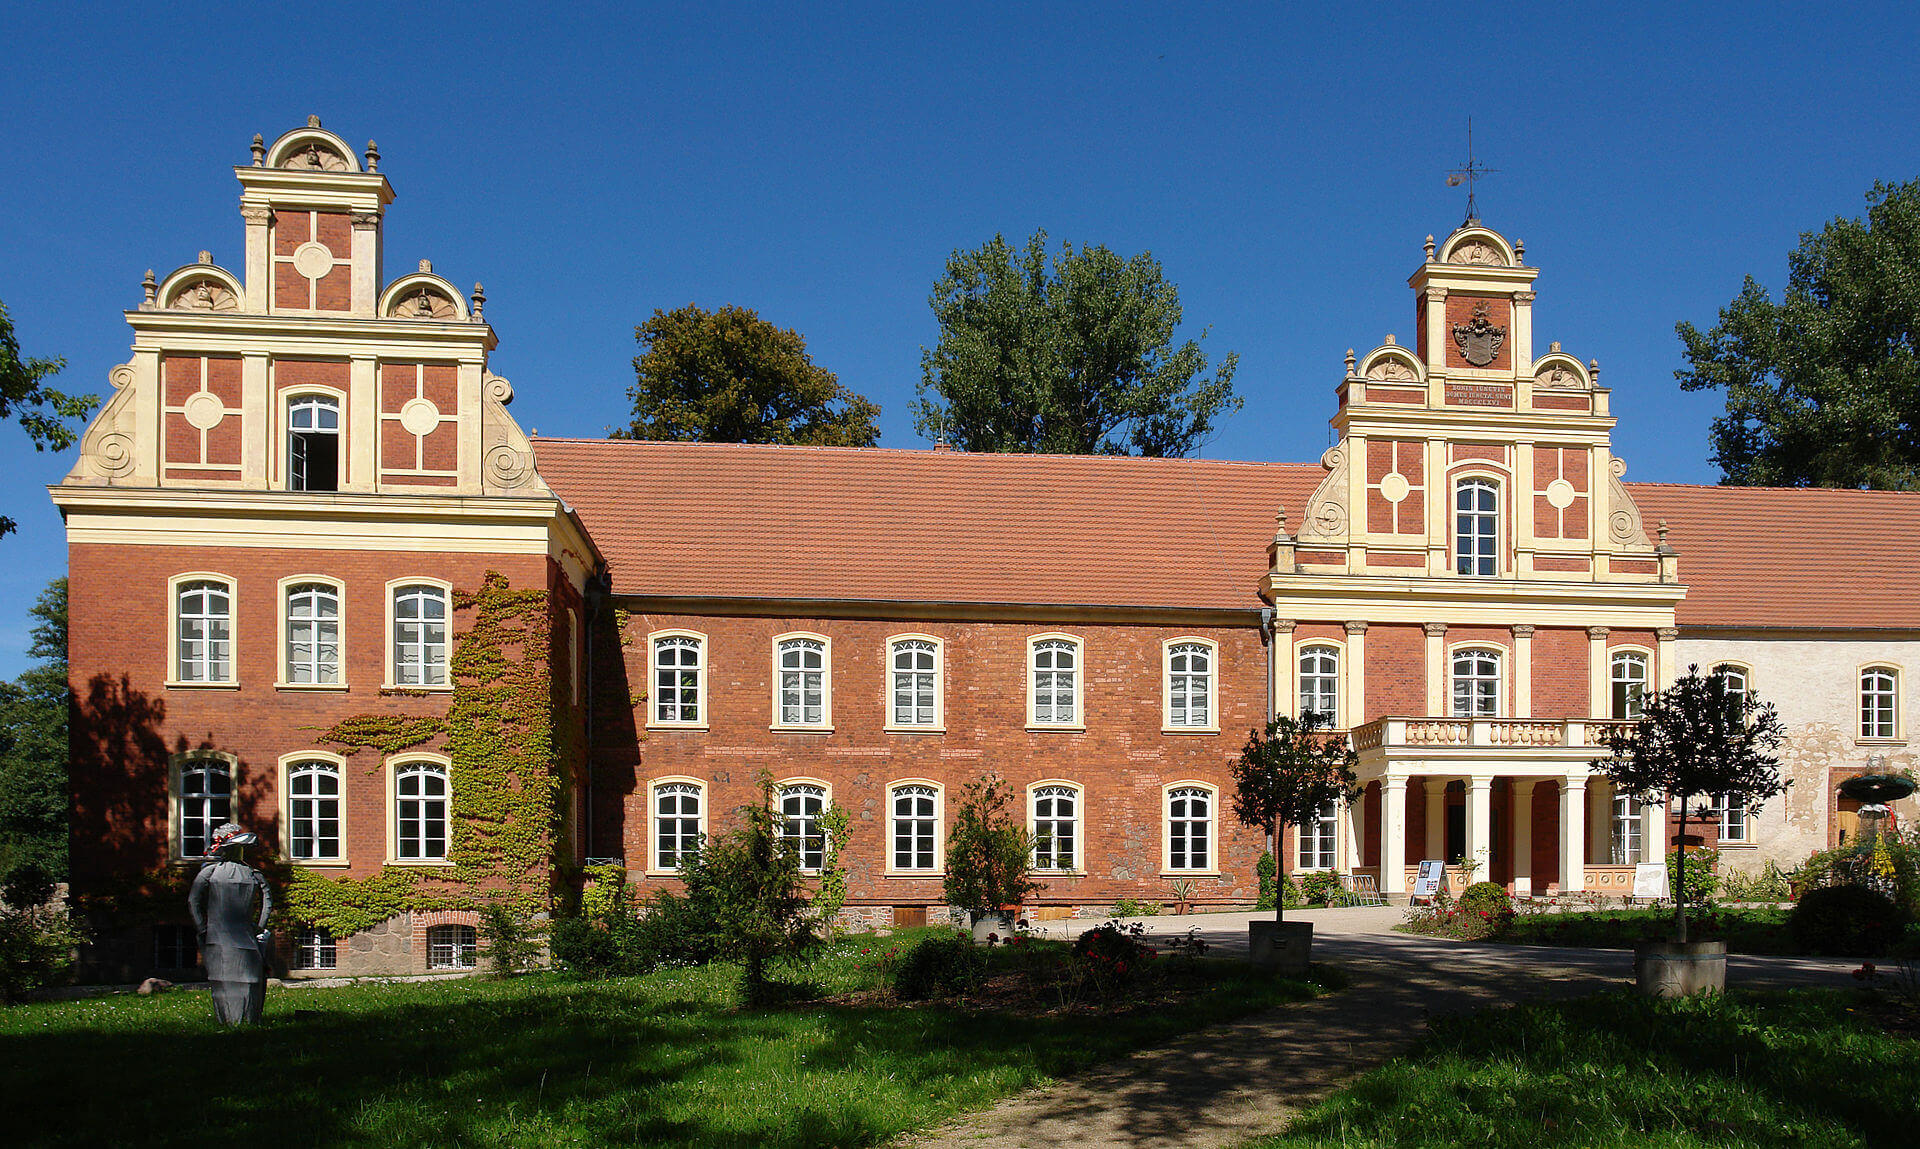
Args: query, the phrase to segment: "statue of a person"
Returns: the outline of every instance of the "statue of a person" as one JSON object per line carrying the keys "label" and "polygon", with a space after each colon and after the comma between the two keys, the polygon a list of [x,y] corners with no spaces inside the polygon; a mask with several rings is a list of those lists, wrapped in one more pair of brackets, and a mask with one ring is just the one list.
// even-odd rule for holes
{"label": "statue of a person", "polygon": [[261,1014],[266,980],[266,958],[272,936],[267,924],[272,907],[271,891],[263,875],[243,860],[245,847],[259,841],[256,835],[231,822],[220,825],[212,835],[209,852],[217,859],[204,865],[192,883],[189,899],[218,1020],[228,1026],[257,1022]]}

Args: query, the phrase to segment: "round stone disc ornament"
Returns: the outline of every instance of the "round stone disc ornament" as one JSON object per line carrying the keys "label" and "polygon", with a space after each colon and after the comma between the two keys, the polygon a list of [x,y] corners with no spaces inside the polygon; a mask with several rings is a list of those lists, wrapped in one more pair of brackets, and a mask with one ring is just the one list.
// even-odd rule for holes
{"label": "round stone disc ornament", "polygon": [[325,246],[316,242],[308,242],[300,245],[293,254],[293,266],[298,273],[309,280],[318,280],[324,277],[333,269],[335,261],[331,251]]}
{"label": "round stone disc ornament", "polygon": [[208,392],[202,391],[194,394],[187,399],[183,405],[183,413],[187,422],[197,430],[206,431],[218,425],[224,418],[225,410],[223,402],[216,396]]}
{"label": "round stone disc ornament", "polygon": [[1405,476],[1397,472],[1390,472],[1381,479],[1379,488],[1382,496],[1389,502],[1396,504],[1404,500],[1410,492],[1410,485]]}
{"label": "round stone disc ornament", "polygon": [[1547,485],[1545,493],[1548,503],[1556,509],[1563,510],[1570,506],[1576,496],[1575,488],[1565,478],[1556,478]]}
{"label": "round stone disc ornament", "polygon": [[407,401],[400,410],[400,423],[407,432],[416,436],[425,436],[438,426],[441,418],[441,413],[438,408],[431,400],[424,398],[415,398]]}

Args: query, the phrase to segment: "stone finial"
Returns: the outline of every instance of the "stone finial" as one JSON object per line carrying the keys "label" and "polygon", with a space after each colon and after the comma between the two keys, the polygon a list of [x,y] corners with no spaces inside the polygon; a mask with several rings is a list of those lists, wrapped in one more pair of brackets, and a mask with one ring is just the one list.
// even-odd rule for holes
{"label": "stone finial", "polygon": [[380,156],[376,141],[369,139],[365,153],[367,168],[368,173],[377,173]]}
{"label": "stone finial", "polygon": [[476,282],[471,293],[471,316],[474,322],[482,322],[484,305],[486,297],[482,283]]}
{"label": "stone finial", "polygon": [[1436,248],[1434,236],[1430,234],[1425,237],[1424,249],[1426,260],[1429,263],[1433,261]]}
{"label": "stone finial", "polygon": [[1345,357],[1346,372],[1349,377],[1354,376],[1357,362],[1355,352],[1353,348],[1348,348]]}
{"label": "stone finial", "polygon": [[250,147],[252,159],[250,165],[257,168],[264,166],[264,157],[266,149],[262,134],[256,133],[253,137]]}
{"label": "stone finial", "polygon": [[1283,505],[1276,510],[1276,532],[1275,541],[1291,538],[1288,528],[1288,516]]}
{"label": "stone finial", "polygon": [[1596,358],[1589,361],[1589,368],[1590,378],[1594,385],[1597,387],[1600,370],[1600,366]]}
{"label": "stone finial", "polygon": [[1276,512],[1276,529],[1268,549],[1270,575],[1292,574],[1298,571],[1294,551],[1295,541],[1288,529],[1288,516],[1282,505]]}
{"label": "stone finial", "polygon": [[1516,262],[1523,261],[1525,253],[1525,245],[1523,240],[1516,240],[1514,246]]}
{"label": "stone finial", "polygon": [[198,258],[197,262],[202,265],[211,265],[212,263],[210,251],[202,250],[198,254]]}
{"label": "stone finial", "polygon": [[142,280],[143,300],[142,308],[151,309],[155,306],[157,299],[157,283],[154,271],[149,267]]}
{"label": "stone finial", "polygon": [[422,273],[432,273],[432,268],[431,260],[426,259],[422,259],[418,261],[418,271]]}
{"label": "stone finial", "polygon": [[307,119],[307,128],[320,129],[322,125],[320,117],[316,115],[309,115]]}
{"label": "stone finial", "polygon": [[1562,346],[1559,341],[1554,341],[1550,343],[1550,352],[1557,353],[1561,352]]}
{"label": "stone finial", "polygon": [[1396,337],[1392,332],[1385,335],[1385,346],[1397,346]]}

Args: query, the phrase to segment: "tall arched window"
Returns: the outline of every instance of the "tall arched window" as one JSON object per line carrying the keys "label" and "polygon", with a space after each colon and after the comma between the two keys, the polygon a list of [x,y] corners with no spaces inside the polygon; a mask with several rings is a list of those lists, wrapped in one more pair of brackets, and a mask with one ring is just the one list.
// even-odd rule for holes
{"label": "tall arched window", "polygon": [[393,590],[393,669],[395,684],[403,686],[445,686],[448,682],[447,594],[442,588],[430,585],[403,585]]}
{"label": "tall arched window", "polygon": [[1337,648],[1329,646],[1309,646],[1301,650],[1299,656],[1299,717],[1305,722],[1310,714],[1321,716],[1324,724],[1330,727],[1338,725],[1339,653]]}
{"label": "tall arched window", "polygon": [[799,860],[801,870],[817,871],[823,867],[824,841],[820,820],[826,804],[827,792],[823,786],[809,783],[792,783],[781,786],[778,793],[781,837],[790,844]]}
{"label": "tall arched window", "polygon": [[1481,649],[1464,649],[1454,653],[1452,660],[1452,716],[1457,717],[1491,717],[1499,714],[1501,675],[1499,652]]}
{"label": "tall arched window", "polygon": [[415,763],[396,767],[395,796],[396,857],[403,861],[446,861],[449,838],[449,784],[446,767],[431,763]]}
{"label": "tall arched window", "polygon": [[1061,784],[1036,787],[1032,794],[1033,868],[1037,870],[1073,871],[1078,869],[1080,792],[1075,786]]}
{"label": "tall arched window", "polygon": [[1306,821],[1297,827],[1298,865],[1301,869],[1329,870],[1334,868],[1337,833],[1338,804],[1334,802],[1328,802]]}
{"label": "tall arched window", "polygon": [[176,676],[180,683],[231,683],[234,677],[231,651],[232,593],[230,584],[213,580],[196,580],[178,585],[176,604]]}
{"label": "tall arched window", "polygon": [[288,842],[290,855],[296,860],[333,860],[341,858],[341,785],[340,768],[333,763],[316,761],[293,764],[288,771]]}
{"label": "tall arched window", "polygon": [[1862,672],[1860,678],[1860,737],[1870,739],[1891,739],[1897,737],[1898,672],[1888,667],[1870,667]]}
{"label": "tall arched window", "polygon": [[1205,642],[1184,642],[1171,644],[1166,650],[1166,669],[1167,724],[1172,727],[1209,729],[1213,724],[1213,684],[1214,680],[1213,647]]}
{"label": "tall arched window", "polygon": [[316,583],[291,586],[287,589],[286,621],[285,682],[295,684],[336,684],[340,683],[340,601],[337,587]]}
{"label": "tall arched window", "polygon": [[790,638],[779,641],[777,649],[778,700],[777,725],[822,727],[827,724],[827,647],[825,641],[809,638]]}
{"label": "tall arched window", "polygon": [[1611,823],[1610,860],[1612,865],[1630,865],[1640,863],[1642,855],[1642,804],[1630,795],[1616,792],[1612,800]]}
{"label": "tall arched window", "polygon": [[1213,793],[1206,788],[1195,786],[1182,786],[1169,789],[1167,796],[1167,816],[1168,868],[1172,870],[1210,870],[1212,861]]}
{"label": "tall arched window", "polygon": [[697,725],[703,722],[704,704],[703,696],[704,676],[703,643],[699,637],[691,635],[665,635],[653,639],[655,723],[666,725]]}
{"label": "tall arched window", "polygon": [[923,870],[930,871],[937,868],[937,810],[938,792],[933,785],[917,784],[894,785],[890,793],[892,812],[892,869],[899,871]]}
{"label": "tall arched window", "polygon": [[1079,675],[1079,644],[1071,639],[1051,638],[1032,642],[1030,657],[1032,692],[1032,724],[1039,726],[1074,726],[1078,724]]}
{"label": "tall arched window", "polygon": [[669,782],[655,785],[653,789],[654,820],[654,867],[660,871],[673,871],[698,851],[703,834],[702,806],[703,786],[693,782]]}
{"label": "tall arched window", "polygon": [[177,814],[180,857],[189,859],[206,857],[214,828],[232,819],[233,780],[230,766],[225,760],[208,758],[190,758],[180,762],[178,769]]}
{"label": "tall arched window", "polygon": [[900,639],[891,642],[891,700],[890,724],[897,727],[935,727],[939,723],[938,665],[939,647],[934,641],[923,639]]}
{"label": "tall arched window", "polygon": [[1491,576],[1498,574],[1498,488],[1493,482],[1482,479],[1468,479],[1456,483],[1456,572],[1464,575]]}
{"label": "tall arched window", "polygon": [[1637,720],[1642,716],[1648,680],[1648,659],[1644,654],[1628,651],[1620,651],[1612,654],[1610,661],[1610,679],[1611,717],[1618,719]]}
{"label": "tall arched window", "polygon": [[338,491],[340,484],[340,412],[337,400],[327,396],[298,396],[289,403],[288,488],[297,491]]}

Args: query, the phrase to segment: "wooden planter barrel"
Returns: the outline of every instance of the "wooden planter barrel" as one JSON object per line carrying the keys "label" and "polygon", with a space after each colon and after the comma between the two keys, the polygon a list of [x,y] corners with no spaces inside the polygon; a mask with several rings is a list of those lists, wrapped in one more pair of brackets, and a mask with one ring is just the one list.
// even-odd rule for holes
{"label": "wooden planter barrel", "polygon": [[1680,997],[1709,992],[1724,992],[1726,979],[1726,943],[1722,941],[1701,941],[1682,943],[1667,941],[1646,941],[1635,945],[1635,977],[1640,992],[1657,997]]}

